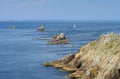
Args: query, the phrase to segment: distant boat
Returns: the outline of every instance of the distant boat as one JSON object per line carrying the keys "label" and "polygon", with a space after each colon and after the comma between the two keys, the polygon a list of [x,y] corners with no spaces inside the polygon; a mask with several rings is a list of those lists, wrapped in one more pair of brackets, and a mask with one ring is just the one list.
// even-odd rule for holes
{"label": "distant boat", "polygon": [[74,23],[73,27],[76,28],[76,25]]}
{"label": "distant boat", "polygon": [[13,24],[12,29],[15,30],[16,28],[15,24],[14,26]]}

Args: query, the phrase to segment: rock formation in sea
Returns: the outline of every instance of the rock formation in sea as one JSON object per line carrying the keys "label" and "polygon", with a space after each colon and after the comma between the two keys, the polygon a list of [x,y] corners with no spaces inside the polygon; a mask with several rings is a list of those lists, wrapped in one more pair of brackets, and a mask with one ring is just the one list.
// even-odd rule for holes
{"label": "rock formation in sea", "polygon": [[82,46],[80,50],[75,54],[71,54],[66,56],[61,59],[50,62],[47,62],[43,65],[48,66],[52,66],[68,71],[72,73],[68,75],[69,78],[80,79],[120,79],[120,34],[117,34],[111,33],[109,34],[103,34],[96,40],[91,42],[86,45]]}
{"label": "rock formation in sea", "polygon": [[54,36],[53,37],[48,43],[49,44],[65,44],[69,43],[68,37],[67,39],[64,33],[59,33],[61,34],[58,34]]}
{"label": "rock formation in sea", "polygon": [[43,23],[42,25],[40,25],[37,29],[37,31],[44,31],[45,29],[45,27]]}

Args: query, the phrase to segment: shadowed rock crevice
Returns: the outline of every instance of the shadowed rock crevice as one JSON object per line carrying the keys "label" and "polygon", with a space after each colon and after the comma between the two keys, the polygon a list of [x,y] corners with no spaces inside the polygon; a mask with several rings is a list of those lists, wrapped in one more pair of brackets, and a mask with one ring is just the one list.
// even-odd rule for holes
{"label": "shadowed rock crevice", "polygon": [[119,71],[120,69],[113,69],[115,70],[111,70],[110,72],[111,73],[107,75],[106,74],[105,79],[120,79],[120,72]]}

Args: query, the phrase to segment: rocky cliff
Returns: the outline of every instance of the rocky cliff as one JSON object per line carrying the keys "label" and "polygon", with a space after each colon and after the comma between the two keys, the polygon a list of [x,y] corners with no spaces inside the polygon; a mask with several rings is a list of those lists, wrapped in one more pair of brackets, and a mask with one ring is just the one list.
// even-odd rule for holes
{"label": "rocky cliff", "polygon": [[82,47],[79,51],[79,52],[75,54],[71,54],[66,56],[61,59],[54,61],[45,63],[44,65],[47,66],[52,66],[60,68],[66,71],[70,71],[72,73],[68,75],[69,78],[82,79],[120,79],[120,34],[117,34],[111,33],[109,34],[104,34],[99,37],[100,38],[96,40],[91,42],[86,45],[82,46]]}

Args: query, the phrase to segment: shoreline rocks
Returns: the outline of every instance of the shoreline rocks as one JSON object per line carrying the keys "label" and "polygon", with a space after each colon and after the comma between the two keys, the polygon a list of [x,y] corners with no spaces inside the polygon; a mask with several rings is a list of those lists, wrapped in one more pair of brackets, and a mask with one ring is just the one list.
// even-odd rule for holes
{"label": "shoreline rocks", "polygon": [[69,43],[69,39],[67,38],[66,37],[64,33],[59,33],[61,34],[58,34],[54,36],[53,37],[48,43],[49,44],[68,44]]}
{"label": "shoreline rocks", "polygon": [[96,40],[89,43],[88,44],[81,47],[80,51],[75,54],[71,54],[66,56],[61,59],[50,62],[45,63],[44,65],[47,66],[51,66],[59,68],[64,70],[67,71],[71,72],[72,73],[68,75],[69,78],[84,79],[120,79],[120,34],[117,34],[111,33],[109,34],[104,34],[99,37],[100,38]]}

